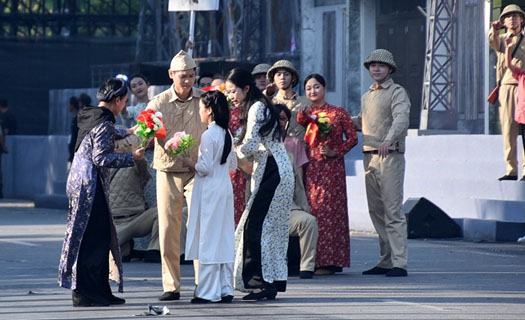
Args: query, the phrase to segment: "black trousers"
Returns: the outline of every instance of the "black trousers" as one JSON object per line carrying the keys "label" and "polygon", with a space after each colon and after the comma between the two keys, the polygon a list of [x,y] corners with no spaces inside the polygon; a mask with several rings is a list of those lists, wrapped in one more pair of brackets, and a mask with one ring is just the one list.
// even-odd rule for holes
{"label": "black trousers", "polygon": [[89,299],[103,303],[108,303],[112,295],[111,289],[109,285],[109,261],[110,239],[110,223],[108,206],[104,194],[100,178],[98,176],[94,201],[87,227],[83,235],[77,261],[77,287],[76,292]]}
{"label": "black trousers", "polygon": [[276,189],[280,182],[280,177],[277,165],[273,157],[269,156],[267,160],[262,180],[252,205],[244,226],[244,235],[243,240],[244,244],[243,251],[243,273],[242,273],[244,285],[246,289],[262,288],[264,283],[262,274],[261,255],[261,238],[263,223],[267,214]]}

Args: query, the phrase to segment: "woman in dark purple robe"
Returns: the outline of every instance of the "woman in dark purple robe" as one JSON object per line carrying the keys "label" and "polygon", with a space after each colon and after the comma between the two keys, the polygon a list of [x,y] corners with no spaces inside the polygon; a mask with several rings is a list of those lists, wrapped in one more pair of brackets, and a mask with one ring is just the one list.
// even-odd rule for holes
{"label": "woman in dark purple robe", "polygon": [[127,130],[114,128],[115,118],[126,105],[127,97],[127,86],[122,79],[107,79],[96,96],[100,102],[97,107],[85,106],[78,112],[78,125],[79,129],[73,161],[68,178],[66,191],[69,201],[69,212],[59,268],[58,285],[72,290],[73,306],[107,306],[111,304],[123,304],[125,300],[114,296],[109,285],[109,279],[119,283],[119,292],[122,292],[122,266],[116,231],[108,204],[109,194],[109,181],[108,168],[125,167],[134,166],[133,158],[143,158],[144,148],[139,149],[133,153],[114,153],[114,138],[122,138],[128,134]]}

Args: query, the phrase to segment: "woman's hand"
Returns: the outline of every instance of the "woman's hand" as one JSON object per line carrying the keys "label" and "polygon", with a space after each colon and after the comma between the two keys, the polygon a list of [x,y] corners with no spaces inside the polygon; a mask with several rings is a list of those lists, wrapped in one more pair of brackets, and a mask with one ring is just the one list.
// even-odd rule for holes
{"label": "woman's hand", "polygon": [[507,48],[511,48],[513,44],[512,42],[513,42],[512,38],[512,34],[507,34],[504,39],[505,44]]}
{"label": "woman's hand", "polygon": [[145,148],[141,147],[142,148],[139,148],[133,152],[133,156],[134,160],[140,160],[144,158],[144,156]]}
{"label": "woman's hand", "polygon": [[192,159],[187,157],[183,157],[183,167],[187,167],[188,168],[192,171],[195,171],[195,164],[196,164]]}
{"label": "woman's hand", "polygon": [[325,143],[321,148],[321,149],[320,153],[325,156],[328,157],[336,157],[337,155],[337,153],[333,150]]}
{"label": "woman's hand", "polygon": [[130,128],[126,129],[128,134],[134,134],[134,133],[138,126],[138,124]]}

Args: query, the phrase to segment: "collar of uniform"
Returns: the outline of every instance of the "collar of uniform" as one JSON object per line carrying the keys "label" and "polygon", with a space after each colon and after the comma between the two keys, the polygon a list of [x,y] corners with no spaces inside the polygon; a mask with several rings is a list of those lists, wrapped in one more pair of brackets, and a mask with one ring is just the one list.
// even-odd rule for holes
{"label": "collar of uniform", "polygon": [[371,91],[377,90],[380,89],[386,89],[394,83],[392,78],[390,78],[381,84],[377,86],[377,88],[373,87],[375,86],[375,83],[370,86],[369,89]]}
{"label": "collar of uniform", "polygon": [[294,100],[298,98],[298,95],[295,91],[293,94],[291,98],[289,99],[288,99],[279,93],[281,92],[279,90],[276,95],[276,97],[277,97],[284,100]]}
{"label": "collar of uniform", "polygon": [[169,100],[170,104],[172,102],[178,101],[177,100],[181,102],[185,102],[190,100],[194,97],[200,97],[202,93],[203,92],[199,89],[194,87],[192,87],[190,95],[187,100],[182,100],[177,94],[174,89],[174,85],[171,85],[170,88],[171,97]]}

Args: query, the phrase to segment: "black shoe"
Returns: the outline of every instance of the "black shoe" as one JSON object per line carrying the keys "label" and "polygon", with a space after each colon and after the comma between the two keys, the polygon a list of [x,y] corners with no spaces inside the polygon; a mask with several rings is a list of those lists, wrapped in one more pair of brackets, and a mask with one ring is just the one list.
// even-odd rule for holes
{"label": "black shoe", "polygon": [[160,251],[158,250],[148,250],[145,254],[143,260],[144,262],[155,263],[160,263],[161,261]]}
{"label": "black shoe", "polygon": [[160,301],[170,301],[179,300],[180,298],[180,293],[178,292],[165,292],[157,299]]}
{"label": "black shoe", "polygon": [[74,307],[90,307],[105,306],[109,306],[110,304],[107,300],[102,301],[94,300],[86,297],[74,290],[72,292],[72,303]]}
{"label": "black shoe", "polygon": [[262,288],[260,292],[252,292],[241,299],[246,300],[260,300],[265,298],[268,300],[274,300],[277,294],[277,290],[274,284],[273,283],[271,284],[265,284],[263,288]]}
{"label": "black shoe", "polygon": [[186,265],[193,264],[193,260],[186,260],[185,258],[185,254],[182,254],[180,257],[180,265]]}
{"label": "black shoe", "polygon": [[309,279],[313,278],[314,274],[314,272],[312,271],[300,271],[300,276],[299,274],[300,279]]}
{"label": "black shoe", "polygon": [[520,181],[525,181],[525,175],[521,177],[523,178],[520,179]]}
{"label": "black shoe", "polygon": [[219,303],[231,303],[234,297],[233,295],[227,295],[222,297],[221,296],[221,300],[217,302]]}
{"label": "black shoe", "polygon": [[517,175],[505,175],[497,179],[500,181],[511,180],[516,180],[518,179]]}
{"label": "black shoe", "polygon": [[386,274],[392,270],[392,269],[377,267],[375,267],[368,270],[362,272],[363,275],[382,275]]}
{"label": "black shoe", "polygon": [[198,297],[194,297],[191,301],[191,303],[200,304],[209,303],[212,301],[204,299]]}
{"label": "black shoe", "polygon": [[112,296],[109,300],[110,305],[117,305],[124,304],[126,302],[125,299],[120,298],[113,295]]}
{"label": "black shoe", "polygon": [[407,276],[407,272],[406,270],[402,268],[395,267],[387,273],[384,275],[387,277],[405,277]]}

